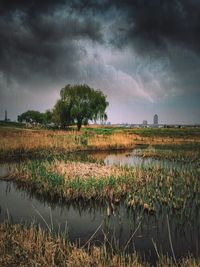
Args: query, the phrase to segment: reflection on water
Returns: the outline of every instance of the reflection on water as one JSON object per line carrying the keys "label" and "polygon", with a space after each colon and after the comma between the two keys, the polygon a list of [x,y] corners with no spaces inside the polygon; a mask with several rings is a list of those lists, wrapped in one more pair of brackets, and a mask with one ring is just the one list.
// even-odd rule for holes
{"label": "reflection on water", "polygon": [[153,165],[156,165],[160,167],[167,168],[182,168],[186,169],[194,168],[195,165],[192,163],[183,164],[182,162],[177,162],[164,159],[156,159],[151,157],[145,158],[138,156],[139,152],[143,151],[144,153],[145,149],[133,149],[135,150],[127,151],[116,151],[100,152],[90,153],[90,157],[96,160],[101,161],[105,164],[110,166],[115,165],[119,166],[138,167],[149,167]]}
{"label": "reflection on water", "polygon": [[[84,245],[94,232],[98,229],[92,241],[98,244],[106,243],[109,240],[108,244],[112,243],[113,248],[125,248],[127,243],[127,250],[135,250],[141,254],[143,258],[149,259],[153,263],[157,258],[153,241],[157,245],[159,252],[167,253],[172,256],[169,240],[169,229],[167,226],[167,215],[165,211],[157,215],[150,215],[139,210],[133,211],[126,208],[122,204],[115,207],[115,215],[107,216],[107,203],[99,204],[92,202],[88,204],[83,202],[77,203],[74,202],[70,204],[58,203],[39,198],[32,194],[32,195],[12,182],[0,181],[0,222],[5,220],[9,216],[13,223],[30,223],[34,221],[38,223],[43,227],[46,227],[46,222],[50,228],[52,224],[55,231],[65,231],[67,225],[69,239],[72,241],[77,241]],[[172,236],[172,242],[176,257],[178,258],[190,252],[195,256],[199,255],[199,249],[200,231],[198,223],[198,217],[190,220],[177,219],[175,215],[169,214],[170,231]]]}
{"label": "reflection on water", "polygon": [[4,179],[8,178],[11,173],[13,172],[14,168],[14,164],[0,164],[0,179]]}
{"label": "reflection on water", "polygon": [[115,165],[122,166],[126,165],[128,166],[132,166],[149,165],[153,163],[159,162],[160,161],[150,158],[143,159],[142,157],[137,156],[137,150],[134,150],[130,152],[125,152],[114,154],[110,154],[105,157],[104,162],[107,165]]}

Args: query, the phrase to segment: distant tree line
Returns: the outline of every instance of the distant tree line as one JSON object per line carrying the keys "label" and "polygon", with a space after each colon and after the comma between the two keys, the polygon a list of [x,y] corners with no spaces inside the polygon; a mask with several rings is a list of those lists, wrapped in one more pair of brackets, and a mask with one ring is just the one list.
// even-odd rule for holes
{"label": "distant tree line", "polygon": [[99,90],[95,90],[87,85],[86,84],[80,85],[71,85],[69,84],[60,90],[60,99],[57,101],[52,110],[47,110],[44,114],[38,111],[30,110],[25,112],[18,116],[18,122],[27,122],[31,123],[33,122],[45,125],[48,125],[52,123],[62,128],[66,128],[71,125],[77,125],[77,129],[79,130],[83,124],[87,125],[89,121],[95,121],[99,120],[103,121],[107,120],[107,115],[105,111],[109,103],[106,100],[106,96]]}
{"label": "distant tree line", "polygon": [[53,113],[49,110],[48,110],[44,113],[42,113],[38,111],[33,110],[29,110],[25,112],[18,116],[18,122],[22,122],[33,123],[33,122],[41,124],[47,124],[52,122],[53,117]]}

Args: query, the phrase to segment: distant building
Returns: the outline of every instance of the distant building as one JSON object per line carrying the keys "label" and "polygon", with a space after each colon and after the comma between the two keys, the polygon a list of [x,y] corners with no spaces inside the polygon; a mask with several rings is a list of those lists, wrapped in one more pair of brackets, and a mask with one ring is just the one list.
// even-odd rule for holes
{"label": "distant building", "polygon": [[7,112],[7,110],[5,110],[5,119],[3,120],[8,121]]}
{"label": "distant building", "polygon": [[154,125],[158,125],[158,115],[156,113],[154,116],[153,123]]}
{"label": "distant building", "polygon": [[147,126],[148,122],[147,124],[147,120],[143,120],[143,126]]}

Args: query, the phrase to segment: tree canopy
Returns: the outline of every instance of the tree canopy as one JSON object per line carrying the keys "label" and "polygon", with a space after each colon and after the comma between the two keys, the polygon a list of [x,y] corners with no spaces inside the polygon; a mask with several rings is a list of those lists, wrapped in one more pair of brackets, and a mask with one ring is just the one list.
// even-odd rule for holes
{"label": "tree canopy", "polygon": [[21,122],[25,121],[26,122],[30,122],[30,123],[34,122],[42,124],[46,124],[51,122],[52,120],[52,112],[49,110],[48,110],[44,113],[42,113],[38,111],[33,110],[29,110],[25,112],[18,116],[18,121]]}
{"label": "tree canopy", "polygon": [[94,121],[98,119],[102,120],[106,120],[107,116],[105,112],[107,105],[108,107],[108,103],[106,100],[106,96],[99,90],[95,90],[87,85],[86,84],[80,85],[71,85],[69,84],[60,90],[60,98],[55,105],[53,111],[53,117],[55,122],[60,123],[61,127],[64,127],[75,123],[79,131],[82,125],[82,124],[86,124],[89,120]]}

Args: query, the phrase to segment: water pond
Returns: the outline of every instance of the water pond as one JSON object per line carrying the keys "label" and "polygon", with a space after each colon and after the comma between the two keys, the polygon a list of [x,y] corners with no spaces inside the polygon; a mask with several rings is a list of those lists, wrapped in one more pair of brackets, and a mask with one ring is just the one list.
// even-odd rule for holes
{"label": "water pond", "polygon": [[13,182],[0,181],[0,223],[9,217],[12,223],[18,223],[29,224],[33,222],[39,223],[43,227],[47,228],[47,224],[56,231],[61,231],[67,233],[70,240],[79,242],[83,246],[96,231],[96,233],[91,241],[100,244],[107,239],[112,243],[113,248],[120,249],[127,247],[128,250],[136,250],[144,258],[153,263],[156,261],[157,257],[154,244],[155,243],[158,249],[159,253],[163,252],[172,255],[169,239],[169,230],[172,237],[172,242],[174,251],[177,258],[191,253],[195,256],[199,255],[199,245],[200,235],[199,222],[194,220],[188,221],[184,221],[182,225],[173,215],[169,215],[169,221],[170,229],[167,225],[167,214],[163,213],[157,216],[144,213],[140,211],[132,211],[125,208],[123,204],[116,206],[115,213],[109,217],[107,215],[107,207],[106,203],[99,205],[92,203],[75,203],[67,204],[55,203],[46,199],[39,198],[33,194],[31,194],[19,187]]}
{"label": "water pond", "polygon": [[[199,212],[190,218],[181,218],[174,214],[168,214],[165,210],[160,214],[149,214],[140,210],[131,210],[125,207],[123,203],[115,207],[114,215],[108,216],[108,211],[109,203],[97,203],[93,202],[89,203],[80,202],[66,203],[61,203],[39,197],[33,192],[28,191],[11,181],[0,180],[0,222],[4,221],[8,218],[14,223],[18,223],[29,224],[33,222],[38,223],[45,228],[53,228],[56,232],[59,231],[67,235],[72,242],[79,242],[82,246],[89,240],[98,245],[105,243],[109,246],[111,242],[113,249],[125,249],[128,251],[136,251],[145,259],[155,264],[157,257],[156,246],[159,253],[163,253],[172,256],[172,248],[177,259],[183,256],[191,254],[195,257],[199,257],[200,253],[200,235]],[[144,160],[136,156],[135,151],[129,152],[96,154],[96,159],[104,160],[105,164],[124,164],[134,166],[156,163],[159,161],[150,159]],[[0,176],[5,178],[12,169],[9,165],[2,165],[0,168]],[[170,245],[170,235],[172,243]]]}

